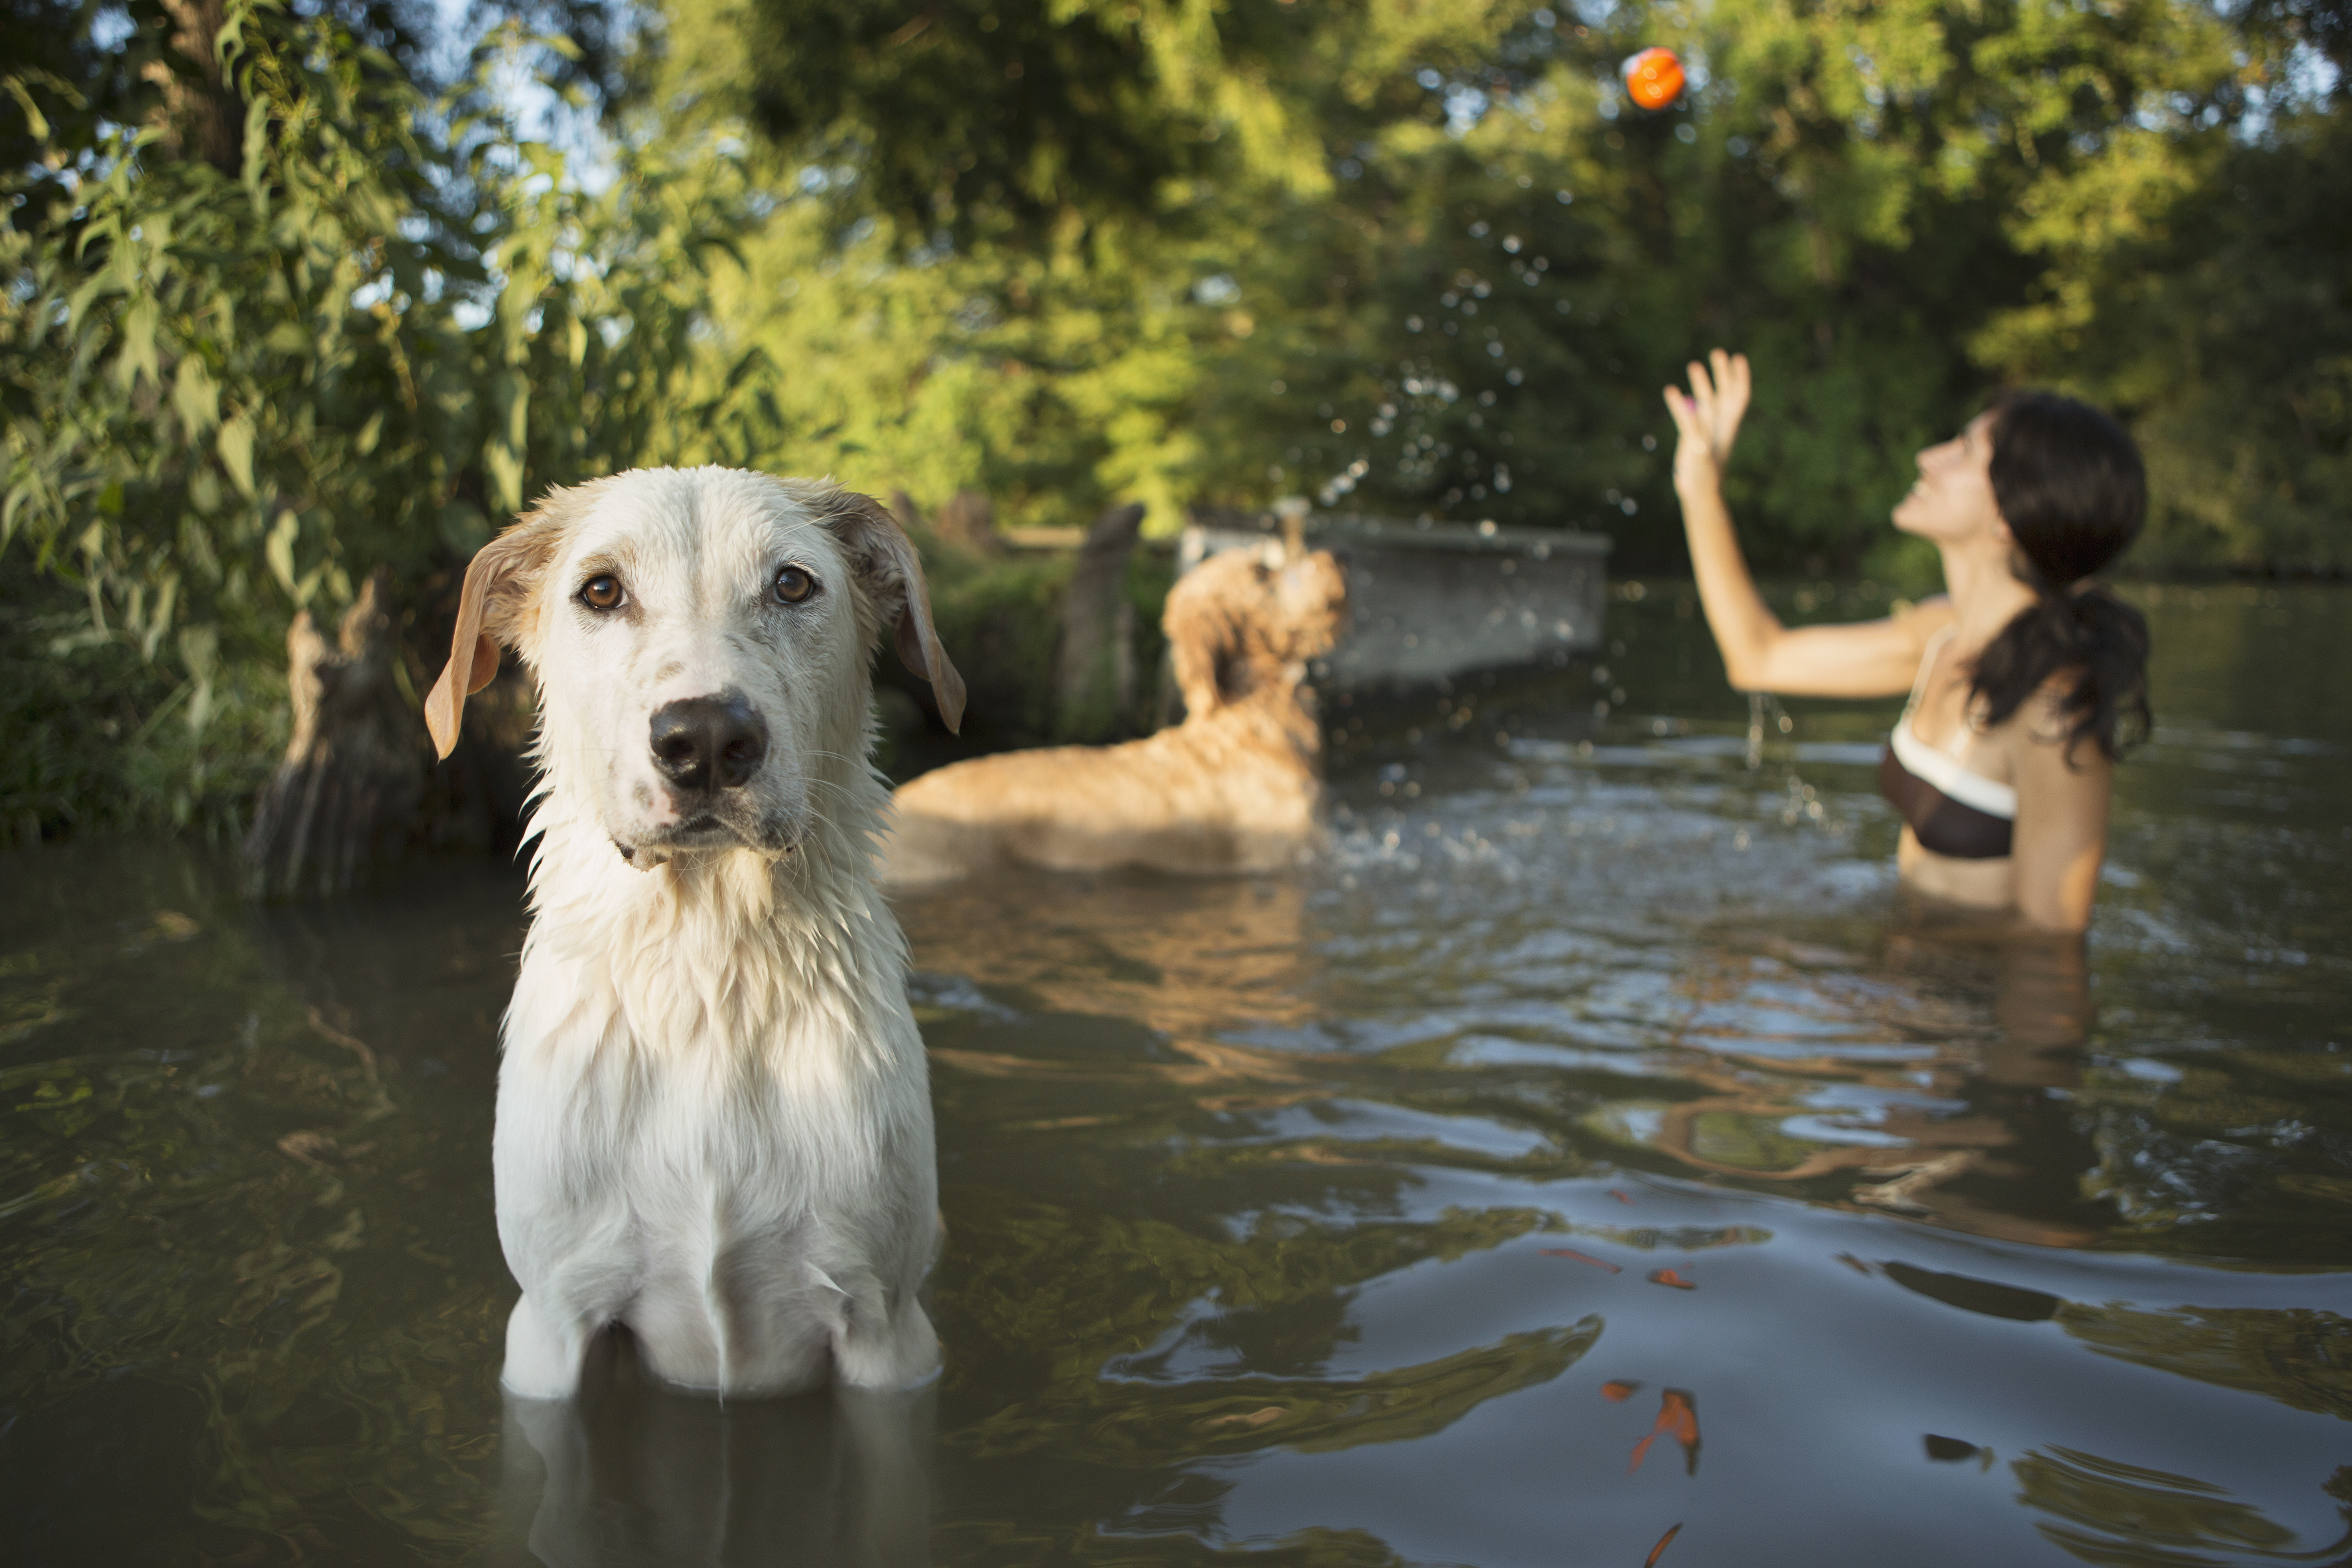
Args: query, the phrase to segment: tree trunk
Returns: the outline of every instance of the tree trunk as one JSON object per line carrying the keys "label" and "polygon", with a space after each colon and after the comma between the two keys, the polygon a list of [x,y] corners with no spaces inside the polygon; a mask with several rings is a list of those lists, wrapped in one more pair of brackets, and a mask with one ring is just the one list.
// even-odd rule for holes
{"label": "tree trunk", "polygon": [[307,610],[298,615],[288,633],[293,735],[246,838],[243,855],[248,894],[264,900],[332,896],[350,891],[415,838],[425,773],[424,727],[397,685],[398,647],[390,605],[389,573],[380,570],[370,579],[341,624],[339,646],[331,647]]}
{"label": "tree trunk", "polygon": [[244,110],[233,83],[225,79],[216,52],[217,40],[226,20],[223,0],[161,0],[173,25],[170,47],[186,64],[176,70],[168,61],[152,61],[143,74],[161,89],[163,100],[161,129],[163,148],[173,156],[201,158],[232,177],[242,173]]}
{"label": "tree trunk", "polygon": [[1107,738],[1127,725],[1135,709],[1136,685],[1133,647],[1134,610],[1125,593],[1128,568],[1146,510],[1141,504],[1129,504],[1106,512],[1092,524],[1082,545],[1065,597],[1055,665],[1055,729],[1066,738]]}
{"label": "tree trunk", "polygon": [[1006,543],[996,529],[992,504],[984,494],[969,489],[957,492],[930,521],[930,531],[942,542],[987,558],[1005,554]]}

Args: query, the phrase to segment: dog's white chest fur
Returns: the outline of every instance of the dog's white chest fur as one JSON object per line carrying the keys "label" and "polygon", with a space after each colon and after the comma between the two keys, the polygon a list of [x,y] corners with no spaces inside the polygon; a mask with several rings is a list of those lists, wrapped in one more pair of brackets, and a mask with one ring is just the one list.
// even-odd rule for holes
{"label": "dog's white chest fur", "polygon": [[709,468],[633,472],[551,496],[468,567],[450,662],[425,707],[441,753],[455,745],[465,694],[488,681],[502,642],[524,652],[541,693],[532,926],[505,1028],[494,1153],[500,1241],[523,1293],[509,1319],[504,1384],[526,1397],[563,1397],[576,1389],[590,1341],[611,1326],[626,1327],[656,1376],[730,1394],[777,1394],[827,1381],[899,1387],[929,1376],[939,1352],[918,1292],[938,1240],[933,1132],[924,1055],[904,994],[904,940],[873,886],[872,856],[887,795],[868,763],[871,646],[895,619],[901,658],[931,681],[952,727],[962,689],[932,630],[917,554],[886,511],[832,486]]}
{"label": "dog's white chest fur", "polygon": [[[743,854],[706,865],[593,879],[590,897],[541,903],[507,1025],[495,1151],[500,1238],[527,1294],[510,1327],[505,1382],[520,1394],[569,1393],[587,1337],[608,1322],[627,1324],[656,1373],[677,1384],[740,1394],[782,1392],[828,1379],[895,1386],[924,1376],[937,1356],[915,1289],[930,1258],[936,1205],[932,1129],[921,1044],[905,1004],[898,931],[874,895],[816,910],[803,907],[792,873]],[[559,863],[569,848],[551,843],[540,866],[541,888],[572,885]],[[586,857],[612,860],[610,846],[594,845]]]}

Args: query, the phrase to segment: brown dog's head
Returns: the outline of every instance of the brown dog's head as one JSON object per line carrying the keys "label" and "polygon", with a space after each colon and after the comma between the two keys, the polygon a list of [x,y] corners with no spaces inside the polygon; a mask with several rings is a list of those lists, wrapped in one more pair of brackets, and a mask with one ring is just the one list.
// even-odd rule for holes
{"label": "brown dog's head", "polygon": [[879,504],[830,484],[709,468],[634,471],[547,495],[535,510],[478,552],[467,571],[450,662],[425,704],[439,754],[455,746],[465,696],[491,679],[501,644],[520,651],[535,674],[541,700],[541,760],[552,795],[593,813],[625,857],[644,867],[682,851],[745,848],[771,856],[788,852],[804,835],[812,810],[823,813],[865,765],[869,653],[882,626],[895,624],[899,655],[931,683],[950,728],[961,719],[963,685],[937,641],[918,556],[904,534]]}
{"label": "brown dog's head", "polygon": [[1349,624],[1345,579],[1337,560],[1326,550],[1288,556],[1280,545],[1270,542],[1260,548],[1229,550],[1210,557],[1179,580],[1167,600],[1162,621],[1188,715],[1204,715],[1257,691],[1295,689],[1306,662],[1331,650]]}

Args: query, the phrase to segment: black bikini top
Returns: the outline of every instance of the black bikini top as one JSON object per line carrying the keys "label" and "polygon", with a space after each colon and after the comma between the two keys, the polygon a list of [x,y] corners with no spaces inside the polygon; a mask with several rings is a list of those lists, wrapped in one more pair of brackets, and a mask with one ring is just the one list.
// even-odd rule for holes
{"label": "black bikini top", "polygon": [[2017,794],[2013,787],[1967,770],[1956,753],[1930,746],[1919,739],[1912,726],[1913,715],[1942,639],[1949,635],[1948,627],[1927,648],[1910,700],[1891,733],[1878,771],[1881,792],[1896,806],[1923,848],[1945,857],[1968,859],[2000,858],[2011,854]]}
{"label": "black bikini top", "polygon": [[1938,855],[1955,858],[1985,859],[2006,858],[2012,853],[2013,821],[1955,800],[1906,767],[1891,742],[1883,755],[1879,770],[1879,788],[1908,824],[1922,847]]}

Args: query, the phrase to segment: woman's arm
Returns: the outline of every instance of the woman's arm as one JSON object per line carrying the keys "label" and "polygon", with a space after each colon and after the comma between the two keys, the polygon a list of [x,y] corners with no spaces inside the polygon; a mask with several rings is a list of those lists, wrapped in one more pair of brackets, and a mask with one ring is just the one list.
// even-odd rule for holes
{"label": "woman's arm", "polygon": [[2017,910],[2026,924],[2049,931],[2080,932],[2089,924],[2105,847],[2114,766],[2094,742],[2071,747],[2051,737],[2064,733],[2055,701],[2036,701],[2012,721],[2011,764],[2019,802],[2012,843]]}
{"label": "woman's arm", "polygon": [[1674,473],[1703,607],[1735,689],[1794,695],[1870,697],[1903,694],[1913,681],[1928,637],[1950,617],[1941,600],[1881,621],[1788,629],[1765,604],[1744,561],[1722,493],[1720,478],[1750,397],[1749,366],[1745,357],[1716,350],[1711,353],[1712,370],[1694,361],[1689,366],[1691,392],[1667,387],[1664,397],[1679,433]]}

